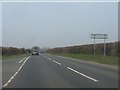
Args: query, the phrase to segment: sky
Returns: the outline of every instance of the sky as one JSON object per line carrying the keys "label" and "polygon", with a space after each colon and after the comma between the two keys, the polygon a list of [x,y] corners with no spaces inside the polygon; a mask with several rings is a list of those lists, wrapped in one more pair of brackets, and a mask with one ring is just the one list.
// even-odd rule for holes
{"label": "sky", "polygon": [[0,46],[2,46],[2,3],[0,3]]}
{"label": "sky", "polygon": [[[21,47],[30,48],[34,46],[38,46],[42,48],[45,47],[51,48],[56,47],[60,47],[78,45],[89,44],[93,43],[93,39],[92,41],[89,35],[94,33],[99,34],[104,34],[104,33],[108,34],[108,37],[107,42],[113,42],[118,40],[118,8],[117,3],[113,2],[107,3],[109,2],[58,2],[18,2],[20,3],[14,2],[5,2],[3,3],[2,4],[2,46],[10,46]],[[96,40],[96,43],[103,42],[103,40]]]}

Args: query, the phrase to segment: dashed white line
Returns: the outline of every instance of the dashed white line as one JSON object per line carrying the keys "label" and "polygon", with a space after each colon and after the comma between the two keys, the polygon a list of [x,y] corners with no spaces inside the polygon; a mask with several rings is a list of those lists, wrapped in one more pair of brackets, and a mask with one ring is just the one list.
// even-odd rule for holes
{"label": "dashed white line", "polygon": [[48,60],[53,60],[50,58],[48,58]]}
{"label": "dashed white line", "polygon": [[60,65],[62,64],[54,60],[52,61],[59,65]]}
{"label": "dashed white line", "polygon": [[20,63],[28,57],[26,57],[21,60],[18,62]]}
{"label": "dashed white line", "polygon": [[46,56],[42,55],[43,57],[49,59],[47,60],[52,60],[52,59]]}
{"label": "dashed white line", "polygon": [[69,67],[66,68],[72,71],[85,77],[96,82],[97,82],[99,81],[91,77],[79,72]]}
{"label": "dashed white line", "polygon": [[44,58],[48,58],[46,56],[42,55]]}
{"label": "dashed white line", "polygon": [[26,62],[29,58],[31,56],[27,57],[23,63],[19,68],[17,72],[15,72],[15,74],[7,81],[8,82],[4,84],[3,87],[9,86],[8,85],[15,77],[22,68]]}

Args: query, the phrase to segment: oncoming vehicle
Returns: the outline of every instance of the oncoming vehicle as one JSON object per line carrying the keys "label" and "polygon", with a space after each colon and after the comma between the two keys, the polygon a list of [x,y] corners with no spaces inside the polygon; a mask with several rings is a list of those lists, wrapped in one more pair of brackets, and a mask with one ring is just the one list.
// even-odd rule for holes
{"label": "oncoming vehicle", "polygon": [[33,50],[32,55],[39,55],[39,52],[38,51],[34,51]]}

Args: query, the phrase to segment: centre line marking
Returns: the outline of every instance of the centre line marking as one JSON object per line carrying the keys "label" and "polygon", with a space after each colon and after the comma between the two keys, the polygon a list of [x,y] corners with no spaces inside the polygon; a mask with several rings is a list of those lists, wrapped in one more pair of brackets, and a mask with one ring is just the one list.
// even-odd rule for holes
{"label": "centre line marking", "polygon": [[7,81],[8,82],[4,84],[3,87],[9,86],[8,85],[15,77],[22,68],[26,62],[30,57],[31,56],[27,57],[26,57],[25,61],[23,63],[19,68],[17,72],[15,72],[15,74]]}
{"label": "centre line marking", "polygon": [[79,72],[69,67],[66,68],[74,72],[76,72],[76,73],[81,75],[87,78],[96,82],[97,82],[99,81],[91,77]]}
{"label": "centre line marking", "polygon": [[28,57],[26,57],[21,60],[18,62],[20,63]]}
{"label": "centre line marking", "polygon": [[47,59],[51,60],[53,59],[49,58]]}
{"label": "centre line marking", "polygon": [[60,65],[62,64],[54,60],[52,61],[59,65]]}

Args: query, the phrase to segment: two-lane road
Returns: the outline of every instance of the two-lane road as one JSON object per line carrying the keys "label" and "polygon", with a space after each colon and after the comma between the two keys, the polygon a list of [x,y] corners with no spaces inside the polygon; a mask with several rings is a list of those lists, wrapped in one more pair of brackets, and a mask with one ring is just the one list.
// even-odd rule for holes
{"label": "two-lane road", "polygon": [[[47,54],[41,54],[38,56],[31,56],[27,57],[22,60],[12,60],[8,62],[7,61],[3,61],[3,86],[7,88],[118,88],[118,72],[117,67],[112,67],[104,65],[93,63],[85,62],[80,60],[65,58]],[[15,73],[11,73],[12,70]]]}

